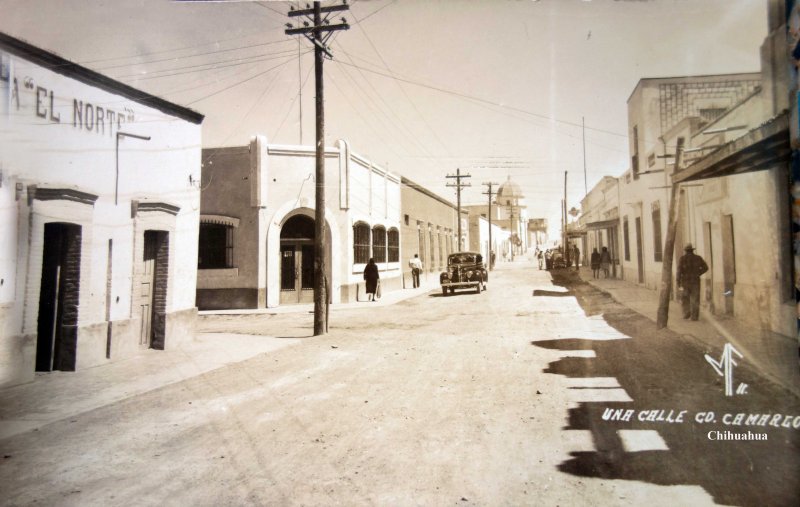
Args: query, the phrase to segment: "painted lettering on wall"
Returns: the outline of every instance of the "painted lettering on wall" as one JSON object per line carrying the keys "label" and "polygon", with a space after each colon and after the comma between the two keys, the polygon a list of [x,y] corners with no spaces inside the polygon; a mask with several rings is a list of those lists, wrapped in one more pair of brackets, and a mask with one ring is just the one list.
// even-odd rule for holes
{"label": "painted lettering on wall", "polygon": [[[135,122],[135,115],[133,110],[127,107],[116,109],[76,98],[72,98],[72,126],[83,131],[104,135],[112,136],[114,132],[120,130],[124,124]],[[61,111],[56,111],[55,105],[58,101],[58,96],[55,91],[35,83],[33,78],[27,77],[24,82],[25,88],[32,91],[34,103],[32,109],[35,116],[53,123],[62,123]],[[14,86],[11,91],[12,95],[12,103],[15,102],[19,110],[19,95],[16,91],[16,76],[13,80]]]}

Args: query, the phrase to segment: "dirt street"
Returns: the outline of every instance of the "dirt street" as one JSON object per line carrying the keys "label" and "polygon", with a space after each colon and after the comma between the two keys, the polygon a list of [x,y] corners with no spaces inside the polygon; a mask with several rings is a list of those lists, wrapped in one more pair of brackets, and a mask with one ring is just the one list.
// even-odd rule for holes
{"label": "dirt street", "polygon": [[[213,317],[200,323],[204,330],[260,334],[281,338],[305,338],[297,344],[1,441],[0,480],[3,505],[671,505],[753,504],[755,492],[774,496],[771,505],[797,505],[799,478],[797,429],[768,428],[769,442],[708,442],[708,429],[743,429],[693,421],[699,411],[714,411],[718,420],[727,412],[800,413],[798,401],[747,372],[740,378],[752,385],[748,405],[728,406],[702,364],[704,351],[696,345],[664,341],[642,317],[623,310],[604,295],[564,276],[554,285],[549,273],[523,261],[498,266],[491,276],[488,291],[443,297],[439,290],[392,306],[333,311],[330,335],[310,338],[311,314]],[[641,409],[687,410],[685,423],[603,421],[604,408]]]}

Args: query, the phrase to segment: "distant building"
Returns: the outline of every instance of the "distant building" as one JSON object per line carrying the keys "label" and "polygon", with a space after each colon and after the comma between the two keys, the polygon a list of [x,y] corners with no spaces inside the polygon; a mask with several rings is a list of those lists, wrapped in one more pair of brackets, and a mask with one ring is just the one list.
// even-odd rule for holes
{"label": "distant building", "polygon": [[[612,259],[611,274],[615,277],[622,277],[620,241],[619,192],[619,182],[617,177],[604,176],[587,194],[581,201],[581,212],[576,229],[580,231],[581,256],[585,265],[590,264],[584,260],[589,258],[594,249],[601,253],[603,247],[607,248]],[[622,245],[629,249],[631,245]]]}
{"label": "distant building", "polygon": [[[200,309],[259,308],[313,302],[314,273],[315,167],[315,146],[270,145],[263,136],[257,136],[246,146],[204,149],[197,293],[197,304]],[[400,178],[352,151],[346,141],[338,141],[335,147],[325,148],[326,218],[329,263],[325,271],[332,303],[364,299],[363,270],[371,257],[378,263],[383,291],[401,287],[400,216]]]}
{"label": "distant building", "polygon": [[438,283],[438,274],[445,269],[448,255],[468,248],[470,237],[468,223],[468,212],[462,209],[462,248],[458,247],[458,214],[456,205],[408,179],[404,177],[401,180],[401,207],[403,218],[401,229],[401,248],[403,256],[402,266],[405,286],[411,288],[411,276],[407,261],[417,253],[423,264],[422,280],[432,280]]}
{"label": "distant building", "polygon": [[0,386],[34,380],[34,371],[72,371],[129,357],[144,348],[167,349],[193,338],[196,315],[195,290],[200,191],[200,155],[202,115],[130,87],[10,36],[0,34],[0,281]]}
{"label": "distant building", "polygon": [[646,78],[639,81],[628,100],[628,112],[631,167],[620,179],[620,210],[623,250],[622,264],[625,279],[656,289],[660,284],[664,242],[669,199],[668,171],[676,143],[668,143],[665,136],[685,119],[692,116],[705,123],[710,123],[741,102],[757,92],[761,83],[761,73],[733,74],[663,78]]}
{"label": "distant building", "polygon": [[[528,231],[527,205],[520,186],[509,177],[497,189],[496,195],[491,207],[491,221],[502,229],[508,231],[509,239],[508,243],[499,246],[504,249],[497,254],[510,259],[515,255],[521,255],[527,251],[531,237]],[[481,217],[489,219],[489,203],[462,206],[462,208],[468,210],[471,217]]]}
{"label": "distant building", "polygon": [[[788,65],[787,60],[785,3],[780,1],[769,0],[769,33],[761,48],[762,67],[759,87],[710,122],[691,115],[664,135],[667,145],[673,145],[680,136],[686,143],[686,159],[677,173],[669,166],[665,174],[673,181],[681,182],[682,202],[676,249],[690,241],[705,259],[711,270],[703,277],[703,305],[713,313],[730,315],[752,328],[794,337],[796,331],[797,313],[795,301],[791,231],[791,202],[789,175],[791,160]],[[775,347],[773,342],[759,348],[763,351]]]}

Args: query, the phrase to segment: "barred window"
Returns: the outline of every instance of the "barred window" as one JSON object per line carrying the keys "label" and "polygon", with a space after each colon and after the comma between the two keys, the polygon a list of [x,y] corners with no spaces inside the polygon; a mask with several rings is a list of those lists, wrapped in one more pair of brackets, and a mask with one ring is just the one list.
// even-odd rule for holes
{"label": "barred window", "polygon": [[393,228],[388,231],[388,262],[399,262],[399,232],[397,229]]}
{"label": "barred window", "polygon": [[375,226],[372,231],[373,235],[373,257],[376,263],[386,262],[386,231],[384,227],[380,226]]}
{"label": "barred window", "polygon": [[198,269],[221,269],[233,267],[233,227],[228,225],[215,224],[209,223],[201,223],[199,231],[199,242]]}
{"label": "barred window", "polygon": [[354,232],[354,264],[366,264],[370,257],[370,229],[368,225],[364,223],[358,223],[353,226]]}

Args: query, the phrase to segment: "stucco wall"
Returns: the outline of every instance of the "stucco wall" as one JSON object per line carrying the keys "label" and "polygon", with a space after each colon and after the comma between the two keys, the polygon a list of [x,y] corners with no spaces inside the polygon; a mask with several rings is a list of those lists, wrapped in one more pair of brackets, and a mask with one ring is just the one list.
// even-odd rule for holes
{"label": "stucco wall", "polygon": [[[11,67],[10,81],[0,81],[0,166],[9,185],[0,191],[2,238],[12,240],[0,249],[0,302],[10,305],[5,312],[11,328],[3,331],[2,342],[13,342],[13,353],[0,368],[21,365],[24,375],[5,375],[9,382],[29,380],[33,367],[30,343],[19,343],[19,337],[32,342],[35,352],[44,227],[49,222],[63,222],[81,225],[81,246],[77,357],[79,367],[106,361],[106,313],[112,322],[125,322],[132,318],[136,248],[141,246],[141,218],[134,203],[165,203],[175,211],[169,217],[170,245],[169,283],[166,295],[166,310],[172,312],[194,308],[198,220],[201,125],[118,94],[111,84],[102,88],[29,62],[18,56],[4,55]],[[51,191],[61,195],[63,190],[92,196],[84,203],[58,197],[42,197]],[[121,132],[150,138],[121,137],[117,148],[117,134]],[[111,275],[109,284],[109,239],[111,243]],[[96,338],[93,330],[102,328],[103,338]]]}

